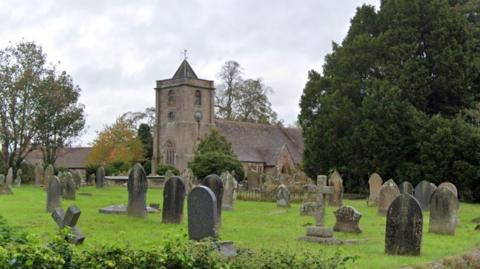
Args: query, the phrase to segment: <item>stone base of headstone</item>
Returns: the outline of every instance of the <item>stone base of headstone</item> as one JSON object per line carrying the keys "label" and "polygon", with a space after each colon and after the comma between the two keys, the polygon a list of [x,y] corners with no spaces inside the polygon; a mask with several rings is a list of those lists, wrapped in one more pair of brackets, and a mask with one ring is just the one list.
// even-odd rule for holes
{"label": "stone base of headstone", "polygon": [[[110,206],[99,209],[99,213],[106,214],[126,214],[127,212],[127,207],[124,205],[113,205],[111,206]],[[148,213],[156,213],[160,211],[156,209],[148,206],[147,209],[146,207]]]}
{"label": "stone base of headstone", "polygon": [[233,206],[229,205],[222,204],[222,210],[227,211],[232,211],[233,210]]}
{"label": "stone base of headstone", "polygon": [[13,194],[12,190],[11,189],[8,185],[0,185],[0,195],[9,195]]}
{"label": "stone base of headstone", "polygon": [[342,232],[357,233],[362,233],[362,230],[357,226],[340,223],[337,222],[333,228],[334,231]]}
{"label": "stone base of headstone", "polygon": [[309,228],[308,226],[306,232],[307,236],[320,237],[325,238],[329,238],[333,237],[333,229],[328,227],[322,227],[314,226],[310,226]]}
{"label": "stone base of headstone", "polygon": [[233,242],[234,241],[220,241],[216,242],[219,253],[226,257],[233,257],[237,255],[237,252],[236,247]]}
{"label": "stone base of headstone", "polygon": [[93,196],[93,194],[91,193],[78,193],[78,195],[83,196]]}
{"label": "stone base of headstone", "polygon": [[300,215],[303,216],[315,216],[315,214],[318,209],[318,204],[315,202],[306,202],[305,204],[304,202],[300,208]]}
{"label": "stone base of headstone", "polygon": [[299,237],[298,239],[302,241],[306,241],[321,244],[331,245],[352,244],[361,243],[367,241],[364,239],[340,239],[333,237],[333,229],[328,227],[310,226],[306,228],[306,236]]}

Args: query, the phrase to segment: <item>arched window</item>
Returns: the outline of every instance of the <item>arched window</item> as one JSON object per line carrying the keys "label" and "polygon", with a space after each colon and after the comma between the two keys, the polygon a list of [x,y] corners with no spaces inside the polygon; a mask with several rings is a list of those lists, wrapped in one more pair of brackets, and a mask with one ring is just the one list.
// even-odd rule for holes
{"label": "arched window", "polygon": [[195,95],[195,105],[201,105],[202,103],[202,95],[200,90],[196,90]]}
{"label": "arched window", "polygon": [[172,90],[169,90],[168,95],[168,105],[171,106],[175,106],[176,99],[175,94],[176,93]]}
{"label": "arched window", "polygon": [[168,111],[168,121],[170,122],[174,122],[175,120],[175,113],[174,111],[170,111],[169,113]]}
{"label": "arched window", "polygon": [[175,166],[175,145],[173,142],[169,141],[167,141],[166,144],[166,155],[165,160],[166,164],[170,165]]}

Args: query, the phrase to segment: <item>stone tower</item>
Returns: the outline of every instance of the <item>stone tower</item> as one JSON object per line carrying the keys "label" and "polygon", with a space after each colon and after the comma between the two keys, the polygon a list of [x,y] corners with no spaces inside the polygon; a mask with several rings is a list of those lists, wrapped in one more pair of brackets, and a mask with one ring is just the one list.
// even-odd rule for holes
{"label": "stone tower", "polygon": [[187,61],[184,59],[180,66],[171,79],[159,80],[156,83],[155,94],[156,92],[156,108],[154,134],[154,145],[152,163],[152,175],[160,163],[172,165],[181,170],[185,169],[194,156],[194,149],[198,140],[206,134],[215,125],[214,118],[214,99],[215,93],[214,82],[209,80],[199,79]]}

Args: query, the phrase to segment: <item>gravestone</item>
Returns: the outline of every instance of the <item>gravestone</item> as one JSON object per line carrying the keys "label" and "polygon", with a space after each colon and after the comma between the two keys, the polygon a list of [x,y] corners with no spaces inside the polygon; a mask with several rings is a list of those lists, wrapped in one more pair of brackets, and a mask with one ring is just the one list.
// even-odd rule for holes
{"label": "gravestone", "polygon": [[261,186],[260,177],[259,173],[249,170],[247,173],[246,177],[247,177],[248,190],[252,191],[253,190],[258,190],[260,187]]}
{"label": "gravestone", "polygon": [[388,210],[386,222],[385,245],[385,253],[393,255],[409,255],[416,256],[420,255],[421,249],[423,222],[423,217],[421,208],[415,197],[405,193],[397,197],[391,204]]}
{"label": "gravestone", "polygon": [[447,234],[454,235],[457,222],[459,203],[457,196],[451,191],[445,187],[438,187],[433,193],[431,197],[430,204],[430,211],[429,232],[433,233],[442,234]]}
{"label": "gravestone", "polygon": [[5,180],[5,176],[2,174],[0,174],[0,195],[6,195],[13,194],[13,193],[10,188],[6,183]]}
{"label": "gravestone", "polygon": [[48,180],[52,177],[50,176],[54,176],[54,167],[52,165],[48,165],[45,170],[44,177],[44,181],[43,186],[44,184],[44,190],[47,191],[48,189]]}
{"label": "gravestone", "polygon": [[[90,185],[95,183],[96,179],[96,175],[97,174],[93,173],[89,175],[88,180],[88,181]],[[130,173],[129,171],[128,175]]]}
{"label": "gravestone", "polygon": [[183,214],[184,202],[186,194],[186,190],[185,185],[181,177],[173,176],[168,179],[164,185],[163,198],[162,223],[173,223],[180,224],[183,218]]}
{"label": "gravestone", "polygon": [[433,184],[429,182],[424,180],[419,183],[415,188],[415,192],[414,194],[415,198],[419,203],[422,209],[422,211],[429,211],[429,205],[431,196],[437,187]]}
{"label": "gravestone", "polygon": [[405,193],[409,194],[413,196],[413,186],[410,182],[406,181],[404,181],[400,183],[399,188],[401,194]]}
{"label": "gravestone", "polygon": [[14,181],[14,186],[16,187],[20,187],[21,185],[23,172],[22,169],[19,169],[18,168],[16,177]]}
{"label": "gravestone", "polygon": [[185,183],[186,191],[187,194],[192,190],[193,186],[194,177],[193,172],[190,168],[187,168],[182,172],[181,177]]}
{"label": "gravestone", "polygon": [[79,171],[75,170],[71,171],[75,185],[76,190],[79,190],[81,186],[81,175]]}
{"label": "gravestone", "polygon": [[61,189],[62,187],[58,177],[54,176],[50,176],[48,180],[47,198],[47,202],[46,211],[51,213],[52,212],[53,212],[55,208],[60,207],[61,207]]}
{"label": "gravestone", "polygon": [[52,213],[52,217],[59,227],[60,228],[69,227],[73,233],[73,237],[66,237],[67,241],[73,244],[81,244],[85,240],[85,236],[83,234],[77,226],[77,223],[81,213],[80,209],[76,206],[70,206],[65,214],[61,207],[56,207]]}
{"label": "gravestone", "polygon": [[137,163],[130,172],[129,174],[127,186],[128,192],[128,200],[127,213],[129,216],[140,217],[147,217],[146,204],[146,198],[148,186],[148,183],[145,172],[142,166]]}
{"label": "gravestone", "polygon": [[[105,207],[98,210],[100,212],[98,213],[107,214],[127,214],[127,206],[123,205],[111,205],[106,207]],[[147,213],[156,213],[160,210],[158,208],[154,208],[150,206],[148,206],[146,207]],[[78,194],[81,195],[81,194],[82,193]]]}
{"label": "gravestone", "polygon": [[188,232],[190,240],[201,240],[207,238],[211,238],[215,239],[218,237],[217,228],[218,218],[217,209],[217,203],[215,195],[210,188],[203,186],[199,186],[192,189],[188,196]]}
{"label": "gravestone", "polygon": [[320,206],[316,199],[318,199],[317,186],[313,184],[307,184],[303,186],[303,202],[301,207],[300,208],[300,215],[303,216],[315,216],[316,213],[318,209],[317,207]]}
{"label": "gravestone", "polygon": [[6,184],[5,181],[5,176],[2,174],[0,174],[0,185],[2,185]]}
{"label": "gravestone", "polygon": [[333,187],[334,192],[330,195],[329,200],[329,205],[334,206],[342,206],[343,204],[343,190],[344,192],[343,186],[343,182],[342,178],[338,172],[339,171],[334,171],[330,176],[328,180],[328,185]]}
{"label": "gravestone", "polygon": [[62,184],[63,190],[62,197],[67,200],[75,200],[76,198],[76,186],[74,180],[73,182],[73,177],[71,173],[69,172],[67,172],[63,174],[63,180]]}
{"label": "gravestone", "polygon": [[223,193],[223,189],[224,187],[222,182],[219,176],[213,174],[204,178],[204,179],[201,184],[209,188],[210,188],[215,195],[217,206],[217,211],[216,209],[217,215],[217,220],[220,224],[221,222],[221,217]]}
{"label": "gravestone", "polygon": [[222,177],[221,177],[224,188],[222,200],[222,210],[233,210],[234,206],[234,194],[238,184],[234,177],[227,171],[227,172],[222,173]]}
{"label": "gravestone", "polygon": [[44,166],[39,163],[37,163],[34,170],[35,185],[37,186],[41,186],[44,182],[44,174],[45,172],[43,167]]}
{"label": "gravestone", "polygon": [[175,175],[171,170],[167,170],[165,173],[164,178],[165,176],[165,180],[168,180],[170,178],[175,176]]}
{"label": "gravestone", "polygon": [[277,207],[290,207],[289,200],[290,202],[290,192],[289,192],[287,187],[283,184],[280,184],[277,189]]}
{"label": "gravestone", "polygon": [[375,206],[378,204],[379,194],[380,189],[383,183],[383,181],[379,174],[375,173],[373,173],[370,177],[368,182],[369,186],[369,197],[367,201],[367,205],[370,206]]}
{"label": "gravestone", "polygon": [[438,187],[439,188],[446,188],[454,193],[457,198],[458,196],[458,191],[455,185],[449,182],[445,182],[441,183]]}
{"label": "gravestone", "polygon": [[386,215],[387,212],[390,205],[400,194],[399,188],[398,187],[395,182],[391,179],[384,183],[380,189],[379,195],[378,212],[379,215]]}
{"label": "gravestone", "polygon": [[345,232],[358,233],[363,232],[359,226],[359,222],[362,216],[362,214],[354,208],[350,206],[343,206],[336,210],[334,214],[336,218],[336,222],[333,228],[334,231]]}
{"label": "gravestone", "polygon": [[6,185],[10,187],[12,186],[14,178],[13,172],[13,168],[10,167],[8,170],[6,178]]}
{"label": "gravestone", "polygon": [[95,180],[97,189],[98,188],[103,188],[105,185],[105,170],[103,166],[99,166],[101,167],[97,168]]}

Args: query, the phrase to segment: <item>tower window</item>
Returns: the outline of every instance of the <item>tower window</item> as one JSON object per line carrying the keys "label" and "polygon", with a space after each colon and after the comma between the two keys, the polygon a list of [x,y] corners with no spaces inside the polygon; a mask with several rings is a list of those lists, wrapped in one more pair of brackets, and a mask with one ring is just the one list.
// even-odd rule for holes
{"label": "tower window", "polygon": [[169,90],[168,95],[168,105],[171,106],[175,106],[176,102],[175,92],[173,90]]}
{"label": "tower window", "polygon": [[202,95],[200,90],[196,90],[195,93],[195,105],[201,105],[202,103]]}
{"label": "tower window", "polygon": [[175,120],[175,116],[176,116],[174,111],[170,111],[169,113],[168,111],[168,121],[170,122],[174,122]]}
{"label": "tower window", "polygon": [[170,165],[175,166],[175,144],[169,140],[169,141],[166,142],[166,159],[165,157],[166,164]]}

